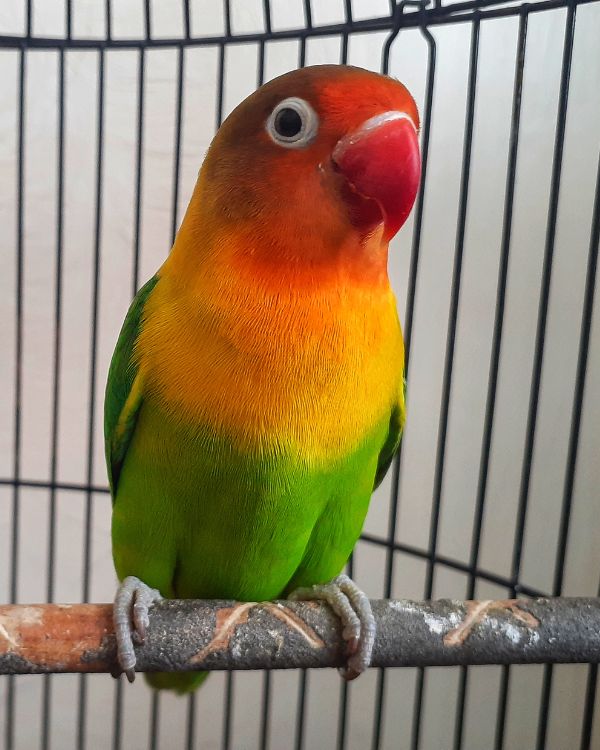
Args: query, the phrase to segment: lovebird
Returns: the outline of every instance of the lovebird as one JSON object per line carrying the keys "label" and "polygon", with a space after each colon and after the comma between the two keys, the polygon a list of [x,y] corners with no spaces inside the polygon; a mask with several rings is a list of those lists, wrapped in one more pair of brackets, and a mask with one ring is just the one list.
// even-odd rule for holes
{"label": "lovebird", "polygon": [[[342,620],[348,655],[343,677],[354,678],[369,666],[376,628],[367,597],[347,576],[339,575],[359,537],[371,497],[398,450],[405,418],[402,332],[387,271],[388,243],[404,223],[414,203],[420,179],[417,106],[407,89],[395,79],[351,66],[320,65],[289,72],[261,86],[226,118],[210,145],[172,250],[159,270],[139,291],[127,314],[110,365],[105,402],[105,447],[113,503],[112,538],[114,563],[120,583],[115,599],[114,616],[120,666],[132,681],[135,667],[134,644],[143,640],[150,606],[162,597],[258,601],[284,597],[327,600]],[[185,692],[196,688],[206,673],[146,674],[151,686]]]}

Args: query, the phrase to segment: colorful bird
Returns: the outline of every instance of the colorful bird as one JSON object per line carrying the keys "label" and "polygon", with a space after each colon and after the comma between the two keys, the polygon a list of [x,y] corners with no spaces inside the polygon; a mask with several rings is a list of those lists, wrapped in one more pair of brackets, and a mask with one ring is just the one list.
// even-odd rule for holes
{"label": "colorful bird", "polygon": [[[106,456],[113,501],[113,556],[120,583],[114,606],[120,665],[132,680],[135,663],[134,641],[143,640],[150,605],[160,597],[265,600],[281,597],[326,599],[342,617],[348,642],[347,679],[367,668],[376,631],[367,598],[348,577],[339,575],[359,536],[373,491],[397,452],[405,417],[402,334],[387,271],[388,242],[406,220],[415,199],[420,175],[417,108],[406,87],[393,79],[355,67],[324,65],[293,71],[267,83],[241,103],[222,124],[209,148],[184,219],[167,261],[137,295],[126,317],[110,366],[105,403]],[[147,675],[152,685],[186,691],[200,683],[203,673]]]}

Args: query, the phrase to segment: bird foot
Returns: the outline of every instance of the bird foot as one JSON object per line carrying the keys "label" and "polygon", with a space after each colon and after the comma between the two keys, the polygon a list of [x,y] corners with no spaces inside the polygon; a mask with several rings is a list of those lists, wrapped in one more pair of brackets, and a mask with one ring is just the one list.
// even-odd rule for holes
{"label": "bird foot", "polygon": [[147,627],[149,623],[148,611],[150,606],[163,598],[158,590],[149,587],[135,576],[127,576],[117,588],[113,609],[113,617],[117,646],[117,655],[118,663],[130,682],[134,682],[136,658],[134,644],[141,645],[144,641]]}
{"label": "bird foot", "polygon": [[339,670],[342,677],[348,681],[353,680],[365,671],[370,665],[376,633],[376,625],[369,600],[362,590],[347,575],[341,574],[328,583],[297,589],[290,594],[288,598],[293,601],[310,600],[321,600],[327,602],[334,612],[341,620],[343,627],[342,636],[347,645],[347,665]]}

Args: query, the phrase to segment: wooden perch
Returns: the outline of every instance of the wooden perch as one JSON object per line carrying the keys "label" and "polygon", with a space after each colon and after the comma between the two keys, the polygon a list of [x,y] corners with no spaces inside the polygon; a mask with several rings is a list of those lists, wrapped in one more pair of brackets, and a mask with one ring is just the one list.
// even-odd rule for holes
{"label": "wooden perch", "polygon": [[[441,601],[427,602],[373,600],[372,605],[378,628],[372,666],[418,666],[484,664],[600,662],[600,599],[568,598],[494,601]],[[338,620],[324,603],[288,602],[245,603],[222,601],[170,600],[153,606],[145,644],[137,648],[138,671],[170,671],[239,669],[334,667],[343,664],[344,652]],[[111,604],[0,605],[0,673],[11,674],[67,672],[117,672]]]}

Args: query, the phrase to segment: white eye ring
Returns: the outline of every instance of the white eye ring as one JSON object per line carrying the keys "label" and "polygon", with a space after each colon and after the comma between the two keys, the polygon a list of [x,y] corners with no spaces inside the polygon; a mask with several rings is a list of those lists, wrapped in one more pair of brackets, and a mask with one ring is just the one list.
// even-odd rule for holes
{"label": "white eye ring", "polygon": [[[266,123],[267,132],[274,142],[281,146],[288,148],[303,148],[310,144],[316,136],[319,124],[319,119],[317,114],[311,106],[305,100],[295,97],[291,97],[283,100],[275,106]],[[286,110],[290,110],[298,116],[297,123],[299,128],[294,132],[294,122],[292,113],[287,113],[293,122],[282,123],[282,113]],[[284,124],[288,125],[288,133],[285,132]]]}

